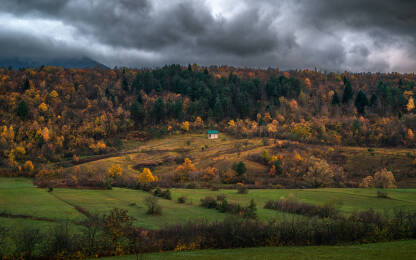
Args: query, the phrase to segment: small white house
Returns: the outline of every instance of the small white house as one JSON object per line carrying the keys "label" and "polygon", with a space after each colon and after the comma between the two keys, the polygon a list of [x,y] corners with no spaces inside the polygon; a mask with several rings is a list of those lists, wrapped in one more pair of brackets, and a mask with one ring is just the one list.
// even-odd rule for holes
{"label": "small white house", "polygon": [[218,139],[219,131],[217,130],[209,130],[208,129],[207,134],[208,139]]}

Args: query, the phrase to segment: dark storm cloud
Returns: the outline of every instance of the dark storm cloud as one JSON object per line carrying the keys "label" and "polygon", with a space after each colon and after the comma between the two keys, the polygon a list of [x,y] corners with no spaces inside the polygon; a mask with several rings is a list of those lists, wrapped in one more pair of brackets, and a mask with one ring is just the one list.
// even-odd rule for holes
{"label": "dark storm cloud", "polygon": [[0,55],[7,53],[11,55],[50,55],[71,54],[88,55],[110,65],[123,65],[134,66],[173,63],[227,64],[241,66],[254,66],[258,67],[277,66],[286,69],[295,68],[316,67],[329,70],[382,71],[399,69],[403,71],[415,71],[416,16],[412,14],[416,8],[416,1],[358,0],[334,0],[328,1],[322,0],[274,1],[270,0],[248,1],[217,1],[225,14],[217,11],[211,1],[174,0],[170,1],[130,0],[41,0],[35,1],[13,0],[3,0],[0,6],[0,13],[8,15],[13,19],[41,19],[54,22],[66,26],[71,35],[62,37],[62,32],[51,30],[50,35],[38,36],[26,28],[19,30],[15,25],[13,30],[0,26]]}
{"label": "dark storm cloud", "polygon": [[73,46],[69,46],[62,42],[58,42],[51,39],[46,38],[38,37],[37,36],[19,32],[4,30],[0,30],[0,57],[8,57],[8,58],[21,56],[29,58],[36,58],[41,57],[46,58],[65,57],[70,57],[75,55],[80,56],[88,54],[84,50],[77,48]]}

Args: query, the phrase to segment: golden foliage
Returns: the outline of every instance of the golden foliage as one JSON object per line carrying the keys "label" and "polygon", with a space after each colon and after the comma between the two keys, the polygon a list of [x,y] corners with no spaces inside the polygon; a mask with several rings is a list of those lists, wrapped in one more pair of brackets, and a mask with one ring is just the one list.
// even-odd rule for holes
{"label": "golden foliage", "polygon": [[57,91],[56,90],[52,90],[49,94],[50,97],[53,98],[57,98],[59,95]]}
{"label": "golden foliage", "polygon": [[299,153],[297,152],[295,152],[294,155],[294,160],[297,162],[299,162],[303,160],[303,159]]}
{"label": "golden foliage", "polygon": [[228,127],[230,128],[234,128],[236,125],[234,120],[229,120],[228,123]]}
{"label": "golden foliage", "polygon": [[43,102],[38,106],[38,109],[42,112],[46,112],[48,110],[48,106]]}
{"label": "golden foliage", "polygon": [[111,166],[107,173],[108,177],[115,179],[116,178],[122,175],[122,170],[121,165],[117,164],[115,164]]}
{"label": "golden foliage", "polygon": [[148,183],[153,183],[158,181],[158,177],[153,175],[150,169],[148,168],[144,168],[142,172],[138,175],[138,182],[143,184]]}
{"label": "golden foliage", "polygon": [[15,149],[16,152],[19,157],[22,156],[26,154],[26,151],[24,147],[22,146],[17,146]]}
{"label": "golden foliage", "polygon": [[202,128],[204,125],[204,123],[201,117],[200,116],[196,117],[196,118],[193,124],[194,124],[194,127],[198,128]]}
{"label": "golden foliage", "polygon": [[188,121],[186,121],[182,123],[181,128],[183,130],[187,132],[189,131],[190,125]]}
{"label": "golden foliage", "polygon": [[29,160],[25,162],[24,165],[24,170],[28,172],[28,173],[32,173],[34,169],[34,165],[33,165],[32,161]]}
{"label": "golden foliage", "polygon": [[50,138],[49,130],[46,126],[42,131],[41,134],[45,142],[48,142]]}
{"label": "golden foliage", "polygon": [[269,122],[268,123],[272,121],[272,118],[269,112],[267,112],[265,113],[263,118],[265,122]]}
{"label": "golden foliage", "polygon": [[310,88],[311,86],[311,82],[309,78],[305,78],[304,82],[306,87]]}
{"label": "golden foliage", "polygon": [[203,181],[210,182],[214,181],[216,179],[218,170],[214,167],[207,167],[203,172],[202,179]]}
{"label": "golden foliage", "polygon": [[413,97],[410,97],[406,106],[407,111],[409,111],[409,112],[413,110],[414,110],[415,106]]}
{"label": "golden foliage", "polygon": [[359,183],[359,187],[363,188],[367,188],[372,187],[373,183],[373,181],[374,181],[372,176],[368,176],[364,178],[363,178],[360,184]]}
{"label": "golden foliage", "polygon": [[290,108],[294,111],[298,110],[299,108],[297,101],[295,99],[291,99],[293,100],[290,100],[289,104]]}
{"label": "golden foliage", "polygon": [[182,165],[180,165],[176,168],[174,173],[174,177],[177,182],[183,182],[189,180],[190,176],[191,173],[195,171],[196,171],[196,169],[192,162],[189,158],[185,158],[185,159]]}
{"label": "golden foliage", "polygon": [[414,138],[414,134],[412,130],[412,129],[409,128],[407,132],[407,139],[409,140],[413,140]]}
{"label": "golden foliage", "polygon": [[93,143],[89,145],[89,148],[92,150],[97,151],[95,152],[104,151],[106,148],[106,144],[104,142],[100,141],[99,141],[95,144]]}

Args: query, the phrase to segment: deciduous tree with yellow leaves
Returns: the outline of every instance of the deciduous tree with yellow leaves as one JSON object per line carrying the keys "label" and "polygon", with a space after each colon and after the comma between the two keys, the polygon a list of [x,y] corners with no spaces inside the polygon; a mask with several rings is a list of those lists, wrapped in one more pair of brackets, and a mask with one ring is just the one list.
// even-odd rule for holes
{"label": "deciduous tree with yellow leaves", "polygon": [[153,183],[158,181],[158,177],[153,175],[150,169],[148,168],[144,168],[142,172],[138,175],[138,181],[140,184],[144,184]]}
{"label": "deciduous tree with yellow leaves", "polygon": [[34,170],[34,166],[32,162],[32,161],[29,160],[25,162],[24,165],[24,169],[26,173],[31,174],[32,174]]}
{"label": "deciduous tree with yellow leaves", "polygon": [[38,107],[40,111],[44,113],[48,110],[48,107],[43,101]]}
{"label": "deciduous tree with yellow leaves", "polygon": [[182,123],[181,128],[183,130],[186,132],[188,132],[190,128],[190,125],[188,121],[186,121]]}
{"label": "deciduous tree with yellow leaves", "polygon": [[199,116],[197,116],[193,124],[195,128],[200,128],[204,127],[204,123],[201,117]]}
{"label": "deciduous tree with yellow leaves", "polygon": [[196,171],[196,169],[192,162],[189,158],[185,158],[184,162],[176,168],[174,174],[174,178],[176,182],[182,182],[189,181],[190,177],[192,172]]}
{"label": "deciduous tree with yellow leaves", "polygon": [[122,170],[121,165],[117,164],[113,164],[115,165],[112,165],[109,169],[107,173],[108,177],[115,179],[120,176],[122,175]]}

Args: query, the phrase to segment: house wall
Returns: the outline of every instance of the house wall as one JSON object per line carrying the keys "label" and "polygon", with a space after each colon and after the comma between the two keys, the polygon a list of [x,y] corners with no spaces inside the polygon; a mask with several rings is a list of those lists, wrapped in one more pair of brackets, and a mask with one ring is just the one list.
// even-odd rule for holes
{"label": "house wall", "polygon": [[208,134],[208,139],[218,139],[218,134]]}

